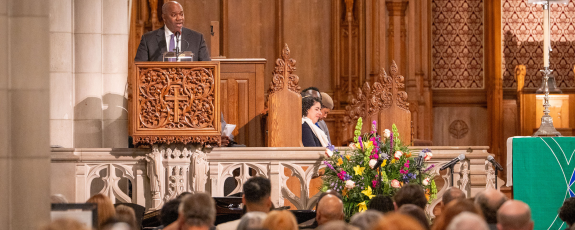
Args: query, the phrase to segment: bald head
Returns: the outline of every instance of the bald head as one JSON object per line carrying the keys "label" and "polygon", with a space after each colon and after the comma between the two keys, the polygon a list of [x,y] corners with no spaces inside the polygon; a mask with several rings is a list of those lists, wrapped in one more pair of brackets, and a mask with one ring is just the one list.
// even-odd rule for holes
{"label": "bald head", "polygon": [[343,209],[343,204],[341,200],[336,196],[329,194],[326,195],[319,201],[318,206],[316,218],[318,225],[321,225],[333,220],[343,220],[344,216]]}
{"label": "bald head", "polygon": [[463,191],[456,187],[451,187],[443,194],[442,199],[443,205],[445,206],[450,202],[454,200],[465,199],[466,197],[465,193]]}
{"label": "bald head", "polygon": [[497,212],[497,219],[498,223],[497,226],[499,230],[532,230],[534,226],[534,223],[531,218],[531,212],[529,207],[526,203],[516,200],[511,200],[505,202],[499,209]]}
{"label": "bald head", "polygon": [[178,31],[181,32],[182,28],[183,28],[184,18],[184,13],[183,8],[180,3],[173,1],[167,1],[162,7],[162,18],[167,28],[174,33]]}
{"label": "bald head", "polygon": [[494,224],[497,223],[497,212],[503,203],[507,201],[507,197],[499,191],[495,189],[488,189],[479,193],[476,197],[475,202],[481,209],[484,215],[486,222],[490,224]]}
{"label": "bald head", "polygon": [[179,3],[176,1],[168,1],[162,5],[162,13],[164,14],[168,14],[171,7],[183,8],[180,3]]}

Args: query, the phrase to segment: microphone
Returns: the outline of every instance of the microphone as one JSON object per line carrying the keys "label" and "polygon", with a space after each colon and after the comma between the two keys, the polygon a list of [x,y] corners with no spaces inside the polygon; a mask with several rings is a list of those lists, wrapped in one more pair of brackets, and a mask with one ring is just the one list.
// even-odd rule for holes
{"label": "microphone", "polygon": [[421,151],[421,153],[420,151],[416,162],[419,168],[420,167],[423,165],[423,161],[426,154],[424,153],[426,152]]}
{"label": "microphone", "polygon": [[503,167],[495,160],[493,156],[489,155],[487,158],[488,161],[492,163],[492,165],[497,169],[495,170],[503,171]]}
{"label": "microphone", "polygon": [[173,34],[175,34],[176,42],[175,46],[176,52],[176,61],[179,61],[179,56],[180,50],[178,45],[180,42],[179,40],[180,32],[181,31],[177,31]]}
{"label": "microphone", "polygon": [[465,159],[465,154],[462,154],[457,157],[453,159],[452,160],[441,167],[440,170],[445,170],[445,169],[454,165],[460,161]]}

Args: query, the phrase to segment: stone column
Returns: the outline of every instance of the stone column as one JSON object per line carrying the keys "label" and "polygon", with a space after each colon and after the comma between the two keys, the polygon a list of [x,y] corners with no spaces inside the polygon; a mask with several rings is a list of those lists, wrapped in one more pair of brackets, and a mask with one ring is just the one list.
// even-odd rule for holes
{"label": "stone column", "polygon": [[74,80],[75,96],[74,119],[74,147],[84,147],[97,148],[102,147],[102,0],[74,0],[73,4],[74,8],[73,18],[74,32]]}
{"label": "stone column", "polygon": [[57,145],[68,148],[74,147],[74,81],[72,72],[73,68],[72,37],[72,0],[49,0],[50,6],[49,10],[50,14],[50,87],[50,145]]}
{"label": "stone column", "polygon": [[0,128],[0,184],[0,203],[3,207],[0,211],[0,221],[3,229],[37,229],[40,223],[44,223],[49,221],[50,202],[49,198],[50,182],[49,113],[49,38],[48,1],[20,0],[0,0],[0,67]]}
{"label": "stone column", "polygon": [[126,89],[128,73],[128,55],[129,11],[128,0],[102,0],[102,75],[103,89],[102,93],[103,111],[103,129],[102,133],[103,147],[110,148],[128,148],[127,107],[127,96]]}

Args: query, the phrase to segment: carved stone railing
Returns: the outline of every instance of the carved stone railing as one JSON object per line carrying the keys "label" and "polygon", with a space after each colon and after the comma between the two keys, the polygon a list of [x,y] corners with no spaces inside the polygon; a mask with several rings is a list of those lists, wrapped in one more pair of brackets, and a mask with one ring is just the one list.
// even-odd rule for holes
{"label": "carved stone railing", "polygon": [[[171,144],[173,145],[155,145],[150,149],[52,149],[52,194],[59,193],[64,194],[69,202],[84,202],[93,194],[102,193],[111,197],[114,202],[128,202],[140,204],[150,211],[159,209],[167,201],[186,191],[206,191],[216,198],[242,191],[242,184],[252,176],[263,176],[269,178],[272,184],[272,201],[276,207],[289,205],[296,209],[311,209],[317,201],[317,194],[310,194],[318,191],[310,184],[320,168],[324,167],[322,163],[324,148],[299,148],[295,147],[275,148],[256,147],[252,148],[225,148],[203,149],[195,145]],[[493,188],[495,176],[491,165],[486,161],[488,147],[476,146],[451,147],[436,146],[432,147],[412,147],[412,154],[417,155],[422,148],[430,148],[435,156],[427,163],[435,165],[431,170],[439,175],[435,179],[438,191],[437,198],[425,210],[432,217],[435,206],[439,203],[444,192],[450,185],[450,170],[439,172],[441,166],[461,154],[466,154],[466,159],[456,165],[454,175],[454,185],[467,193],[468,197],[472,197],[486,188]],[[232,178],[237,182],[231,190],[224,194],[224,185],[227,178]],[[290,176],[298,178],[289,180]]]}

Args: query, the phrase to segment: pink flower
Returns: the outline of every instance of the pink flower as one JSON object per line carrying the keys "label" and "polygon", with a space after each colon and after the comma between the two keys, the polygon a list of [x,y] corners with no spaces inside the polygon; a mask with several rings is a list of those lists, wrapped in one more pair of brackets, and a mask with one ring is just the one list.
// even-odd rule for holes
{"label": "pink flower", "polygon": [[397,180],[395,179],[391,181],[391,186],[394,188],[400,188],[400,182]]}
{"label": "pink flower", "polygon": [[347,173],[344,171],[340,171],[342,172],[338,173],[338,177],[342,180],[344,180],[345,176]]}
{"label": "pink flower", "polygon": [[377,184],[377,180],[373,180],[372,183],[372,187],[374,187],[375,188]]}
{"label": "pink flower", "polygon": [[398,150],[397,150],[394,155],[395,159],[398,160],[400,159],[403,154],[402,151]]}

